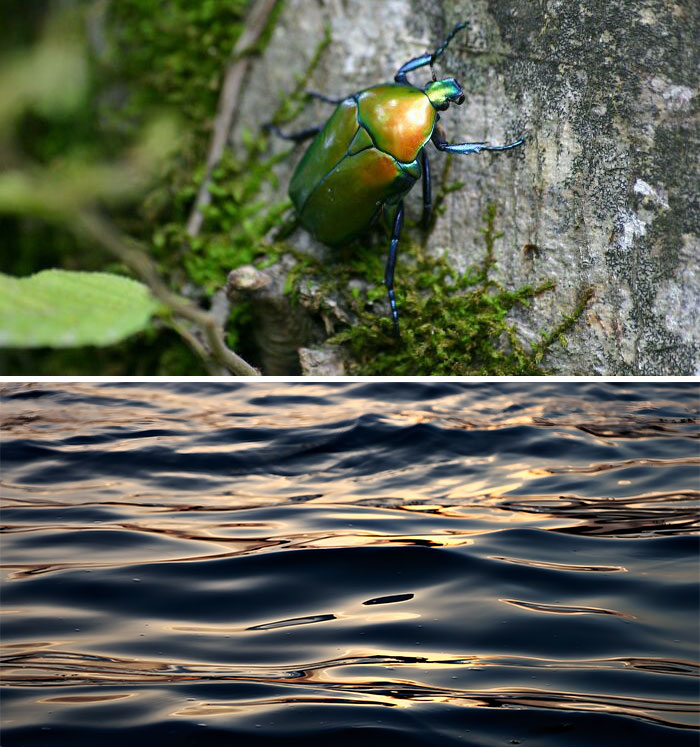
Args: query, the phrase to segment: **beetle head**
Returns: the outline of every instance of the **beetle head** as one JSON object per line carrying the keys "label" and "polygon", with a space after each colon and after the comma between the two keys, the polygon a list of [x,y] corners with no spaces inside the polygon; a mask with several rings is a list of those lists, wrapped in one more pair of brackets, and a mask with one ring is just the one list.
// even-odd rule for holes
{"label": "beetle head", "polygon": [[455,103],[459,105],[464,102],[464,96],[462,88],[454,78],[448,78],[428,83],[424,90],[435,109],[440,111],[448,109],[450,103]]}

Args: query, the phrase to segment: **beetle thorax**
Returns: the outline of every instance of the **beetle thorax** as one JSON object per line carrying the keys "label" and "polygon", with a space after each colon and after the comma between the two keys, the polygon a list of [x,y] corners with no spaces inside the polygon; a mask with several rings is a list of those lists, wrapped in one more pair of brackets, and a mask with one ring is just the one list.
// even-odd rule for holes
{"label": "beetle thorax", "polygon": [[447,78],[429,83],[424,89],[425,93],[436,110],[443,110],[447,109],[450,103],[455,103],[460,104],[464,102],[464,97],[462,89],[458,82],[453,78]]}
{"label": "beetle thorax", "polygon": [[400,84],[384,84],[364,90],[357,95],[360,120],[367,129],[377,147],[402,162],[411,162],[415,160],[420,150],[429,139],[432,133],[435,121],[435,110],[426,95],[419,89],[412,86]]}

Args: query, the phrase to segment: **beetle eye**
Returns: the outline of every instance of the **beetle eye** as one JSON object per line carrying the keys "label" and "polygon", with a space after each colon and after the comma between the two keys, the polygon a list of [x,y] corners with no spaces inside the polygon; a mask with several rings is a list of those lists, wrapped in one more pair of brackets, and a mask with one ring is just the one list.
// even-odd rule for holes
{"label": "beetle eye", "polygon": [[464,94],[460,94],[455,103],[458,105],[464,104],[465,98]]}

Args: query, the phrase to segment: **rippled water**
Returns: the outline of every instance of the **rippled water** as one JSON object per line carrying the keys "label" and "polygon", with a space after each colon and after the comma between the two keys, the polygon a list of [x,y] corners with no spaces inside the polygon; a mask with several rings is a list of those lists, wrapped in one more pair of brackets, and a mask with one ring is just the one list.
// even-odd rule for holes
{"label": "rippled water", "polygon": [[698,736],[698,385],[685,383],[287,383],[225,384],[196,383],[3,384],[2,566],[3,745],[362,745],[696,745]]}

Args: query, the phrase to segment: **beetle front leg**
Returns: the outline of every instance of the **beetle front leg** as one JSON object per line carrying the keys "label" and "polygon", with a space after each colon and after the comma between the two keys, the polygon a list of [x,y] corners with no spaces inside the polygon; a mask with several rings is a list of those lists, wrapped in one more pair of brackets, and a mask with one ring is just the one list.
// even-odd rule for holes
{"label": "beetle front leg", "polygon": [[433,53],[426,53],[410,60],[402,65],[394,77],[395,82],[403,84],[409,84],[406,74],[428,65],[432,65],[437,58],[441,56],[457,33],[469,25],[469,21],[463,21],[456,25],[438,48]]}
{"label": "beetle front leg", "polygon": [[426,53],[403,64],[394,77],[395,82],[403,84],[409,84],[407,73],[408,73],[431,64],[434,58],[432,53]]}
{"label": "beetle front leg", "polygon": [[397,338],[400,336],[399,319],[395,298],[393,285],[398,243],[403,224],[403,200],[398,203],[394,221],[389,253],[385,270],[385,277],[384,281],[387,288],[394,330],[394,334]]}
{"label": "beetle front leg", "polygon": [[422,226],[425,231],[428,228],[432,212],[432,199],[431,176],[429,159],[424,148],[421,152],[422,182],[423,209],[422,218]]}
{"label": "beetle front leg", "polygon": [[437,126],[431,138],[436,148],[441,151],[458,153],[463,154],[477,153],[483,150],[492,151],[499,151],[508,150],[519,146],[524,143],[524,139],[520,138],[514,142],[502,145],[491,145],[485,142],[453,143],[448,143]]}

